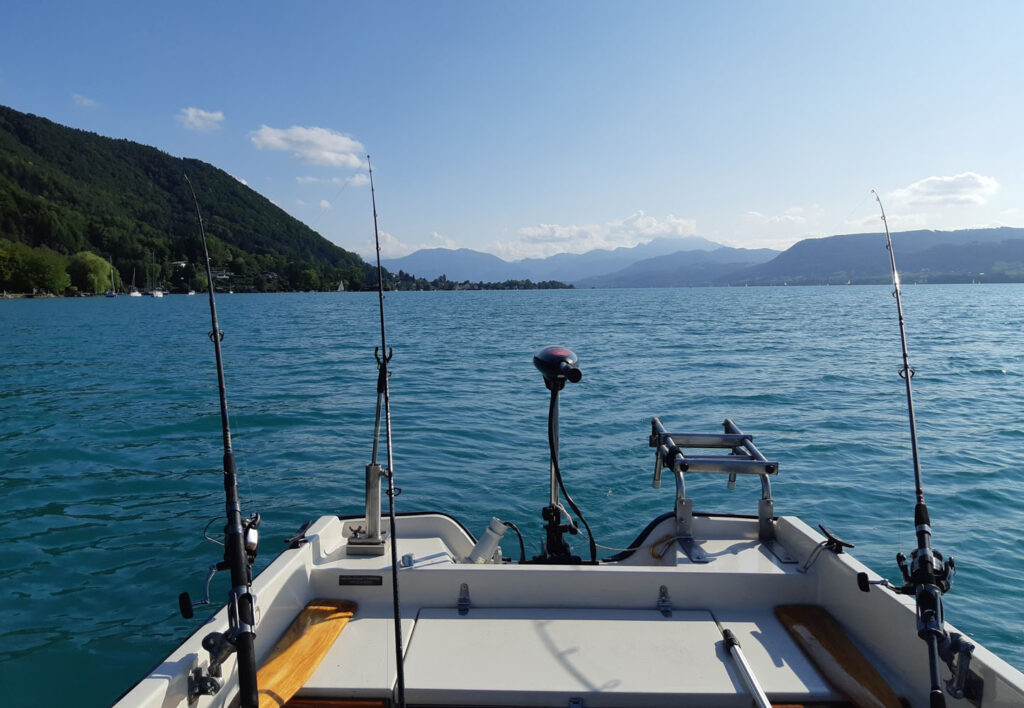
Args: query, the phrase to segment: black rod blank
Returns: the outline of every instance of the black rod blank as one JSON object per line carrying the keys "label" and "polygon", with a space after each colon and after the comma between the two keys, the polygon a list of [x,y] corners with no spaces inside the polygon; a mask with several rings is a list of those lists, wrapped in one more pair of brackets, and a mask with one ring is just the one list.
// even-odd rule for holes
{"label": "black rod blank", "polygon": [[214,284],[204,227],[197,199],[190,180],[186,173],[185,178],[193,198],[200,230],[207,276],[212,329],[210,337],[215,349],[224,452],[223,463],[227,523],[225,529],[225,561],[230,571],[229,617],[231,641],[237,650],[238,658],[240,704],[242,708],[257,708],[259,703],[254,643],[254,601],[251,592],[251,570],[246,551],[234,453],[232,449],[221,346],[223,334],[219,327],[214,294]]}

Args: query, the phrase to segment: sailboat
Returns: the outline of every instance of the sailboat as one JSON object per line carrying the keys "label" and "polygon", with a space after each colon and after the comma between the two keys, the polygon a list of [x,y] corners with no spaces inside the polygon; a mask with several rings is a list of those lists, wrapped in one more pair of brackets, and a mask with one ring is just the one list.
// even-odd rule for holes
{"label": "sailboat", "polygon": [[132,278],[132,284],[131,289],[129,292],[129,297],[141,297],[142,295],[137,288],[135,282],[135,270],[133,267]]}
{"label": "sailboat", "polygon": [[108,259],[109,270],[110,280],[110,289],[104,295],[109,298],[113,298],[117,296],[113,272],[112,262]]}
{"label": "sailboat", "polygon": [[164,293],[159,286],[151,287],[149,285],[149,277],[148,260],[147,262],[147,289],[144,295],[148,297],[161,298],[164,296]]}

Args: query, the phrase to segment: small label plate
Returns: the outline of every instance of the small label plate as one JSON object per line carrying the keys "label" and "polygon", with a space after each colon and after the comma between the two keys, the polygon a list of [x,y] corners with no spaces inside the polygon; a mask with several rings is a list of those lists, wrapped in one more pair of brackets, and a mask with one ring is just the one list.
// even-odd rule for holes
{"label": "small label plate", "polygon": [[381,586],[383,581],[383,577],[379,575],[339,575],[339,585],[344,586]]}

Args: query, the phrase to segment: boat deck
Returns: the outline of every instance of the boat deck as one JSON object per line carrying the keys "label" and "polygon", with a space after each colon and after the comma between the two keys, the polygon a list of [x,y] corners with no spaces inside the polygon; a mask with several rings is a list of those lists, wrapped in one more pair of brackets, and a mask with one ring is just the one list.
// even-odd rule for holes
{"label": "boat deck", "polygon": [[[411,554],[412,564],[400,570],[405,656],[406,698],[410,705],[600,706],[749,706],[751,700],[723,642],[722,629],[732,629],[763,688],[778,703],[842,704],[843,699],[814,666],[772,612],[776,604],[815,601],[814,584],[796,563],[783,563],[757,540],[753,520],[723,518],[695,520],[709,563],[693,563],[671,539],[652,552],[646,547],[613,566],[473,565],[455,562],[472,547],[452,529],[447,537],[423,517],[418,523],[433,527],[423,538],[414,524],[399,530],[400,555]],[[386,556],[350,556],[343,547],[348,528],[343,527],[341,545],[334,547],[329,530],[309,529],[323,561],[315,573],[326,575],[312,584],[320,591],[360,602],[359,612],[298,695],[305,698],[383,698],[395,681],[390,599],[390,567]],[[653,542],[672,535],[670,519],[649,534]],[[346,584],[381,577],[381,586]]]}
{"label": "boat deck", "polygon": [[[707,610],[677,610],[667,617],[657,610],[510,608],[476,609],[463,616],[454,608],[423,608],[403,626],[407,637],[406,670],[406,697],[411,705],[476,705],[569,706],[575,699],[588,706],[655,705],[729,706],[749,705],[750,699],[726,652],[716,621],[735,632],[764,689],[776,700],[792,703],[836,701],[841,698],[816,671],[773,615],[755,612],[722,613],[717,617]],[[344,641],[338,641],[299,695],[306,697],[381,697],[380,688],[394,681],[389,665],[393,651],[378,639],[390,639],[390,622],[369,618],[349,624]]]}
{"label": "boat deck", "polygon": [[[847,554],[821,553],[808,568],[805,561],[824,539],[798,519],[782,516],[774,520],[777,541],[792,558],[786,563],[759,540],[757,518],[694,517],[693,531],[711,562],[695,563],[672,541],[652,554],[646,546],[618,562],[598,565],[466,564],[475,539],[450,517],[428,513],[398,517],[399,569],[406,696],[410,706],[751,706],[751,695],[723,639],[723,628],[734,632],[754,675],[774,705],[848,705],[849,687],[838,688],[834,677],[803,649],[776,613],[778,606],[820,606],[836,619],[849,646],[877,671],[878,681],[890,686],[894,705],[927,706],[925,651],[916,635],[913,599],[878,588],[865,595],[857,589],[856,573],[869,570]],[[290,705],[391,705],[397,681],[392,613],[390,555],[350,555],[347,540],[361,521],[326,517],[317,520],[305,533],[305,542],[279,556],[253,583],[258,597],[257,661],[264,660],[290,623],[312,599],[355,601],[358,609]],[[188,670],[207,661],[199,642],[214,628],[226,627],[226,613],[222,609],[127,696],[124,705],[165,706],[186,704]],[[985,682],[984,702],[949,699],[949,707],[1024,705],[1024,676],[979,646],[972,667]],[[673,536],[673,521],[670,517],[650,530],[647,545]],[[216,696],[200,698],[190,706],[229,706],[228,686]],[[227,685],[236,681],[233,657],[224,665]]]}

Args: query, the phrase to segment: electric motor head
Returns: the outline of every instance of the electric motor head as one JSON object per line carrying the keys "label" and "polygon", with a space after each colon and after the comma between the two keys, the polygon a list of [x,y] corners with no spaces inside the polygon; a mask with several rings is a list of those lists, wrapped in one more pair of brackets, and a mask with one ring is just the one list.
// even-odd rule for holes
{"label": "electric motor head", "polygon": [[535,366],[542,374],[546,386],[550,389],[554,386],[559,390],[563,387],[566,380],[572,383],[578,383],[582,377],[582,373],[578,366],[578,356],[571,350],[562,346],[548,346],[535,353],[533,361]]}

